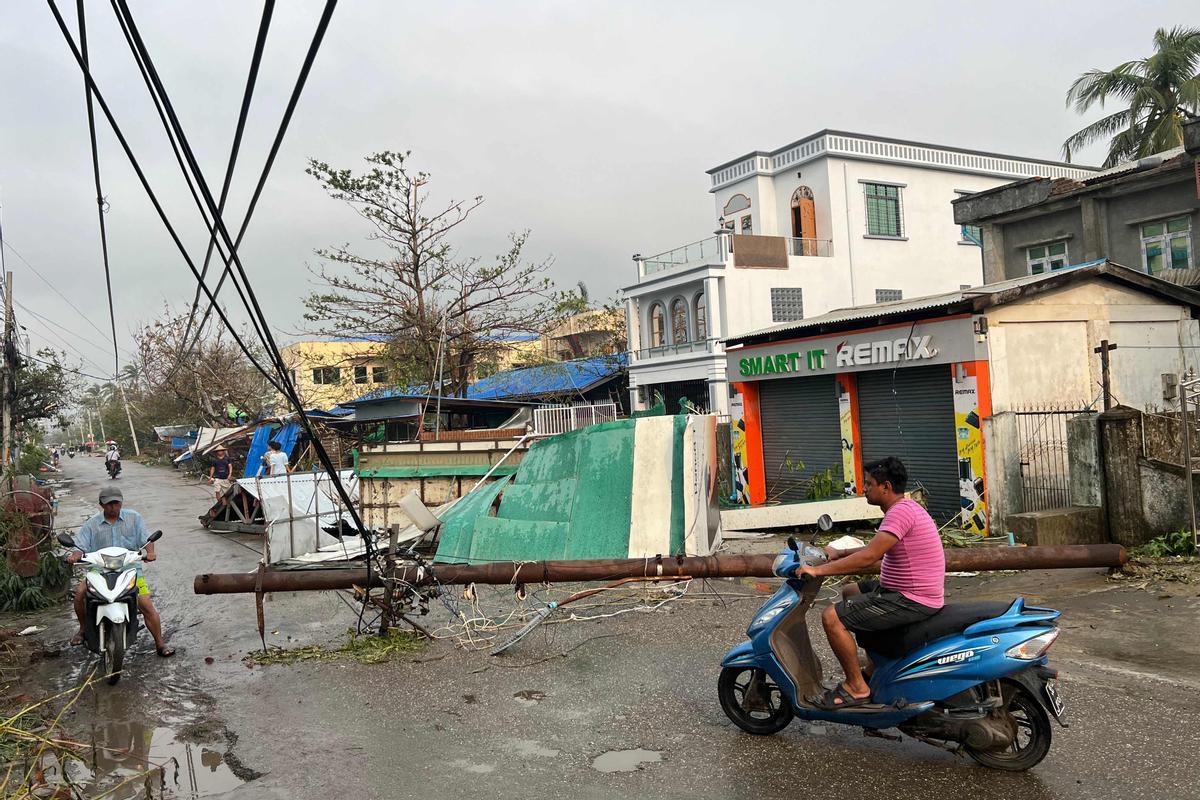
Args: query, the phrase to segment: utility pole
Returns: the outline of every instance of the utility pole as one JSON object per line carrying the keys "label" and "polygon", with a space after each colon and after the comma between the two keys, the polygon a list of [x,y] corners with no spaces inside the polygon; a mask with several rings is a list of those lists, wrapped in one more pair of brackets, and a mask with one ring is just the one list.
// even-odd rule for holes
{"label": "utility pole", "polygon": [[107,438],[104,427],[104,423],[102,415],[102,407],[100,404],[99,395],[96,399],[97,407],[97,419],[98,419],[101,432],[101,437],[104,442],[107,443]]}
{"label": "utility pole", "polygon": [[5,271],[5,312],[3,342],[3,380],[2,384],[3,398],[2,423],[3,447],[3,464],[6,469],[9,464],[12,452],[12,420],[13,372],[15,366],[10,359],[12,351],[9,345],[12,341],[13,317],[12,306],[13,274]]}
{"label": "utility pole", "polygon": [[140,448],[138,444],[137,437],[130,411],[130,409],[124,387],[118,375],[116,382],[119,388],[126,413],[131,436],[135,450],[135,455],[140,456]]}
{"label": "utility pole", "polygon": [[1109,352],[1118,348],[1116,344],[1110,344],[1108,340],[1104,338],[1097,347],[1093,350],[1100,355],[1101,363],[1103,402],[1103,407],[1105,411],[1109,410],[1112,404],[1110,367]]}

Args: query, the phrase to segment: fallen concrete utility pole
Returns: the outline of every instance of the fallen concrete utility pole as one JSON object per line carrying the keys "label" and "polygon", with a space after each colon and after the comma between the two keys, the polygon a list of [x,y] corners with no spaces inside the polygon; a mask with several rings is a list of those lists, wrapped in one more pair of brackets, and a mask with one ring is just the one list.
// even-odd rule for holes
{"label": "fallen concrete utility pole", "polygon": [[[489,563],[473,565],[435,565],[431,568],[398,563],[394,580],[414,585],[445,584],[504,584],[556,582],[610,581],[622,578],[647,576],[707,578],[772,576],[773,555],[722,555],[702,557],[663,557],[640,559],[618,559]],[[1018,547],[993,547],[946,550],[946,569],[951,572],[976,571],[1119,567],[1128,560],[1124,547],[1115,544]],[[367,585],[368,577],[366,569],[328,569],[197,575],[194,581],[194,593],[206,594],[337,590]],[[376,572],[371,575],[371,587],[382,586],[385,576]]]}

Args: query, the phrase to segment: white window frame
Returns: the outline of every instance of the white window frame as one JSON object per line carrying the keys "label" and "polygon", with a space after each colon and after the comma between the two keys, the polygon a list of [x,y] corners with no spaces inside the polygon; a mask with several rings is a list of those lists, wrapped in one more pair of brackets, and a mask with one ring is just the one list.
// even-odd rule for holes
{"label": "white window frame", "polygon": [[[1193,266],[1192,247],[1192,222],[1190,213],[1138,224],[1138,230],[1140,238],[1143,270],[1151,275],[1146,246],[1157,242],[1161,248],[1164,262],[1163,269],[1178,268],[1167,263],[1170,258],[1170,240],[1183,236],[1187,243],[1187,258],[1185,266],[1180,268],[1189,268]],[[1161,224],[1163,228],[1163,233],[1155,236],[1147,236],[1142,233],[1147,226]],[[1183,231],[1168,231],[1168,225],[1180,219],[1187,220],[1187,229]]]}
{"label": "white window frame", "polygon": [[[1027,264],[1027,275],[1044,274],[1064,268],[1070,265],[1069,248],[1069,242],[1065,240],[1059,240],[1025,248]],[[1050,248],[1060,244],[1064,247],[1061,256],[1057,254],[1050,255]],[[1043,251],[1042,256],[1034,257],[1032,252],[1039,249]],[[1061,258],[1062,262],[1058,267],[1052,265]],[[1033,271],[1036,265],[1042,267],[1038,272]]]}

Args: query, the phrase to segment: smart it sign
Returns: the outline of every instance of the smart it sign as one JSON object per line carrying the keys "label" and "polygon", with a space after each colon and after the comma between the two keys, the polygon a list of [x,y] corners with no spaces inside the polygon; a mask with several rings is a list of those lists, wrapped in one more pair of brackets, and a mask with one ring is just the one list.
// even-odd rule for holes
{"label": "smart it sign", "polygon": [[942,364],[986,358],[985,348],[975,342],[971,319],[957,319],[881,330],[727,350],[727,370],[732,380],[758,380],[934,364]]}

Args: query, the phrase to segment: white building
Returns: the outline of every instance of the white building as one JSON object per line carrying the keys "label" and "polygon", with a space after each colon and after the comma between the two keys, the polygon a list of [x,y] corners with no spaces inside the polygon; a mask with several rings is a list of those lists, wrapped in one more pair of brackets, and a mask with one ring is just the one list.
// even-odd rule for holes
{"label": "white building", "polygon": [[958,196],[1034,176],[1083,178],[1097,171],[1088,167],[826,130],[771,152],[757,151],[709,170],[716,212],[708,237],[654,256],[636,256],[639,280],[624,289],[629,336],[632,407],[643,409],[657,390],[666,398],[672,412],[682,396],[721,415],[729,412],[729,393],[722,340],[776,323],[794,321],[840,308],[956,290],[982,283],[982,262],[977,232],[954,224],[951,203]]}

